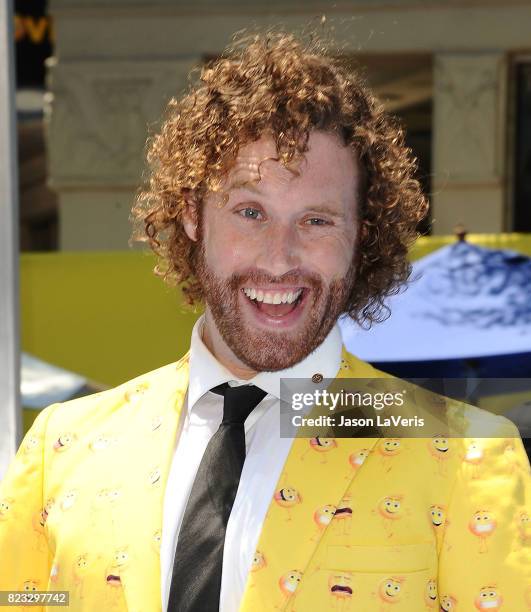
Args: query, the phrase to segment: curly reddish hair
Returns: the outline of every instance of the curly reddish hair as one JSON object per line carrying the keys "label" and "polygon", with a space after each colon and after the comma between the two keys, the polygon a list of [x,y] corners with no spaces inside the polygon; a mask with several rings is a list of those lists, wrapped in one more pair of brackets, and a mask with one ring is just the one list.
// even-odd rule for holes
{"label": "curly reddish hair", "polygon": [[383,301],[387,296],[398,293],[411,274],[408,251],[418,236],[417,225],[427,215],[428,203],[415,176],[418,163],[405,143],[403,130],[395,118],[388,116],[349,62],[328,55],[324,44],[315,37],[305,44],[292,33],[270,32],[250,35],[237,40],[221,56],[201,67],[200,80],[180,99],[171,98],[160,131],[148,140],[147,153],[150,180],[140,189],[132,211],[133,239],[147,242],[159,258],[154,272],[172,284],[180,284],[187,303],[192,306],[204,299],[200,280],[194,275],[196,258],[202,245],[189,239],[183,228],[182,215],[188,196],[201,203],[207,193],[220,191],[224,178],[235,162],[240,147],[268,133],[274,139],[279,160],[287,167],[304,156],[310,131],[321,130],[338,134],[344,144],[353,149],[359,162],[362,178],[358,196],[359,237],[357,242],[356,277],[345,312],[360,325],[384,320],[382,310],[390,311]]}

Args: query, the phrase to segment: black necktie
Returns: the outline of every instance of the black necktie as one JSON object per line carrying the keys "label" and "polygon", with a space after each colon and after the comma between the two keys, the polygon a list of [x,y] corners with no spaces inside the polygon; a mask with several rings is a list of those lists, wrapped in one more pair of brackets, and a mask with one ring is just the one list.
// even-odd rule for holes
{"label": "black necktie", "polygon": [[223,554],[226,528],[236,494],[246,454],[244,421],[267,393],[252,384],[232,387],[225,383],[211,390],[224,396],[223,419],[218,429],[207,445],[196,475],[186,507],[178,537],[169,596],[168,612],[217,612],[219,608]]}

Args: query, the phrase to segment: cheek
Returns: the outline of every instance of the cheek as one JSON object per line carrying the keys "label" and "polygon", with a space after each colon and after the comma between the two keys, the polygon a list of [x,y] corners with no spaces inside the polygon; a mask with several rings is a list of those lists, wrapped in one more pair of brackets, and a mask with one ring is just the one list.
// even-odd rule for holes
{"label": "cheek", "polygon": [[256,246],[248,236],[242,236],[241,232],[236,231],[228,225],[219,224],[214,231],[205,236],[205,249],[207,262],[210,268],[218,272],[218,274],[226,276],[234,272],[236,269],[244,267],[252,262]]}
{"label": "cheek", "polygon": [[327,278],[342,278],[348,270],[352,259],[354,243],[345,236],[336,234],[330,234],[318,237],[314,237],[308,241],[304,248],[302,265],[311,268],[319,270],[322,275]]}

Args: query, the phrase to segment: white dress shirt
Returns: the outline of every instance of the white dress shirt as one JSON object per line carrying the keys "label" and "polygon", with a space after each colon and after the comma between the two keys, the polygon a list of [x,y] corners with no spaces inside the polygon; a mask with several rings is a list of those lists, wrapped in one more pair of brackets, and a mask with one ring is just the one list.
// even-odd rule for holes
{"label": "white dress shirt", "polygon": [[315,373],[320,373],[325,378],[335,378],[340,366],[342,343],[340,329],[337,323],[322,344],[312,353],[294,366],[277,372],[261,372],[249,380],[239,380],[215,358],[202,341],[203,314],[194,325],[191,338],[189,370],[189,384],[177,432],[175,449],[165,490],[161,544],[161,588],[163,612],[167,610],[174,558],[179,530],[193,482],[207,444],[221,424],[223,409],[223,397],[210,391],[212,387],[227,382],[233,385],[252,383],[268,393],[245,421],[246,456],[236,496],[227,526],[224,546],[220,600],[220,612],[238,612],[247,577],[265,516],[293,440],[280,437],[280,378],[310,378]]}

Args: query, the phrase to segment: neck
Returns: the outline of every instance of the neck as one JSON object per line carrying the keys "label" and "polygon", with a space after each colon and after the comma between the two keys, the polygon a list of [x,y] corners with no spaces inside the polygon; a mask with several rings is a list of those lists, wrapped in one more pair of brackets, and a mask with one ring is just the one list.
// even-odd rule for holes
{"label": "neck", "polygon": [[216,326],[211,313],[207,306],[205,312],[205,316],[201,336],[202,341],[215,358],[228,370],[237,378],[243,380],[249,380],[255,376],[257,372],[251,369],[238,359],[227,345],[220,334]]}

